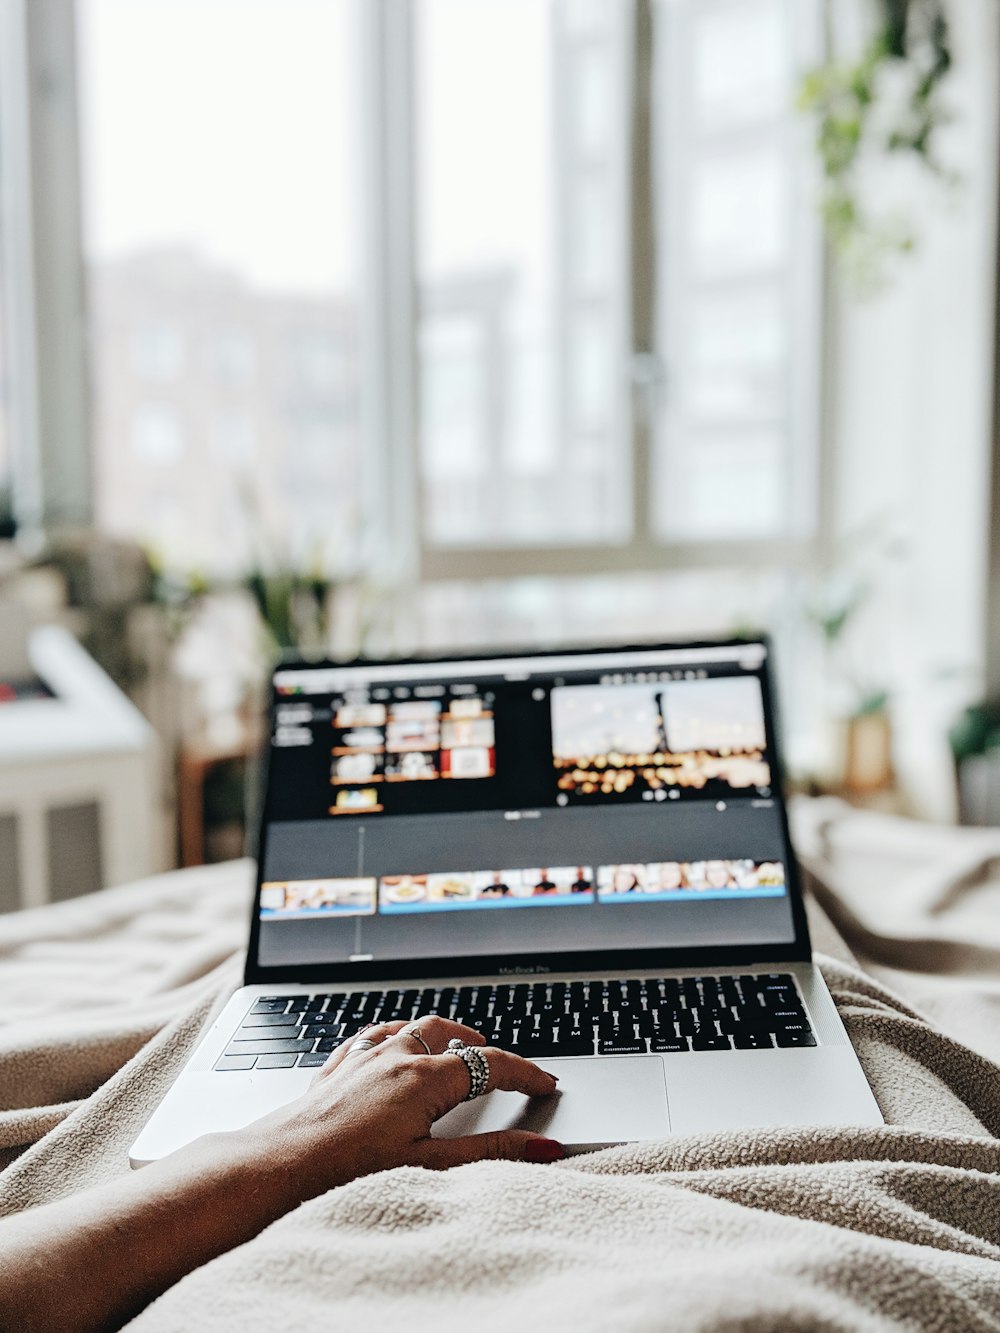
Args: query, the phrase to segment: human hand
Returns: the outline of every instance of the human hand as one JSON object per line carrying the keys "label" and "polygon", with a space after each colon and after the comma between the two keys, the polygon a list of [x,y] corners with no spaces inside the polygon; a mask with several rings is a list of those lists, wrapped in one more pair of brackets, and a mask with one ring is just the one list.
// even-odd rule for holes
{"label": "human hand", "polygon": [[[95,1330],[121,1326],[161,1292],[196,1267],[252,1237],[296,1205],[354,1177],[401,1165],[443,1168],[488,1157],[546,1162],[565,1155],[560,1144],[524,1131],[505,1131],[449,1140],[430,1137],[433,1122],[468,1096],[471,1075],[462,1059],[445,1049],[456,1036],[469,1046],[482,1046],[478,1033],[438,1016],[368,1028],[362,1036],[374,1045],[357,1051],[357,1036],[333,1054],[304,1096],[242,1130],[207,1135],[138,1172],[127,1173],[107,1184],[0,1221],[0,1328]],[[488,1048],[489,1087],[542,1096],[554,1093],[557,1080],[511,1052]],[[412,1034],[416,1028],[431,1053]]]}
{"label": "human hand", "polygon": [[[431,1137],[433,1123],[464,1100],[470,1089],[470,1074],[463,1060],[446,1049],[450,1039],[459,1038],[468,1046],[484,1047],[479,1033],[438,1015],[368,1027],[335,1051],[305,1094],[247,1128],[251,1150],[280,1156],[305,1198],[353,1178],[397,1166],[413,1165],[439,1169],[492,1157],[550,1163],[565,1155],[561,1145],[542,1136],[519,1130],[497,1131],[453,1139]],[[558,1080],[527,1060],[503,1049],[485,1048],[489,1064],[488,1092],[497,1089],[544,1097],[555,1093]],[[359,1040],[374,1043],[368,1048],[356,1048]]]}

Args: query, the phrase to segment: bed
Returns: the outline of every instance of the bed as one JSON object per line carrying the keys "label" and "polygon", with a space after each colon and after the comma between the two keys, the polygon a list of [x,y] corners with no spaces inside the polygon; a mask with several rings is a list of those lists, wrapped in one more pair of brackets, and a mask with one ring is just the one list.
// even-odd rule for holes
{"label": "bed", "polygon": [[[999,1329],[1000,1319],[1000,830],[945,829],[852,810],[835,800],[803,802],[792,813],[807,882],[814,946],[886,1119],[885,1128],[707,1134],[608,1150],[547,1167],[488,1161],[441,1174],[407,1168],[354,1182],[301,1206],[250,1242],[187,1276],[128,1325],[138,1333],[197,1328],[475,1330],[616,1328]],[[253,867],[246,861],[171,874],[3,919],[0,928],[0,1214],[14,1212],[126,1172],[128,1146],[187,1055],[203,1022],[239,982]]]}

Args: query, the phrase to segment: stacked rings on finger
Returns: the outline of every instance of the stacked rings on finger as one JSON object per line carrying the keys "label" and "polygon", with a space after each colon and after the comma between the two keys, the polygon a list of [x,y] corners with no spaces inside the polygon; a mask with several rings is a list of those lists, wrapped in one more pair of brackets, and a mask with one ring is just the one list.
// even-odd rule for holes
{"label": "stacked rings on finger", "polygon": [[460,1038],[453,1038],[448,1043],[447,1052],[457,1055],[466,1065],[470,1079],[470,1089],[464,1101],[470,1101],[486,1094],[490,1073],[489,1061],[485,1051],[480,1047],[466,1045]]}

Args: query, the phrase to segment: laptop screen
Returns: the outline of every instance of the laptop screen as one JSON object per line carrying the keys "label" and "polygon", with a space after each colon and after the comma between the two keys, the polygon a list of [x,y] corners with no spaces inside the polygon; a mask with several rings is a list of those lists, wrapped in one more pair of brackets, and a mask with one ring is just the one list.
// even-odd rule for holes
{"label": "laptop screen", "polygon": [[284,667],[277,669],[254,944],[258,969],[334,966],[338,974],[390,975],[394,964],[512,957],[558,963],[559,955],[792,944],[796,937],[784,812],[777,792],[764,643],[569,653],[450,662]]}

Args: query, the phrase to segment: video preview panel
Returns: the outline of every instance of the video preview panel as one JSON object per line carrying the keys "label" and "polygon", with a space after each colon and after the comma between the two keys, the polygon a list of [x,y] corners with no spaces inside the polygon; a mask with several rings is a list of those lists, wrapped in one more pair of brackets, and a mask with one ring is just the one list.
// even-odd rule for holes
{"label": "video preview panel", "polygon": [[619,797],[653,800],[684,792],[717,795],[750,791],[770,794],[771,780],[761,688],[757,676],[714,676],[691,671],[671,673],[679,679],[565,685],[552,690],[552,750],[559,794],[568,801],[599,801]]}

